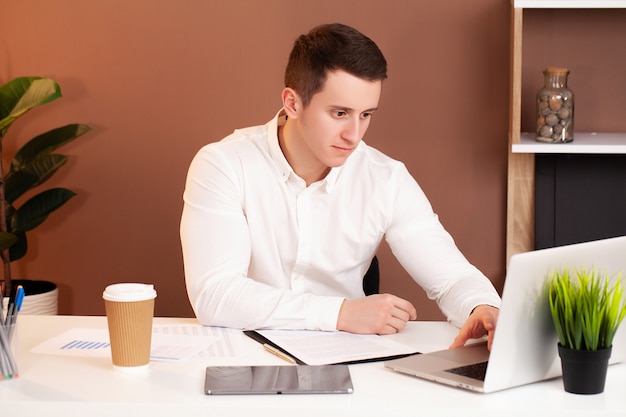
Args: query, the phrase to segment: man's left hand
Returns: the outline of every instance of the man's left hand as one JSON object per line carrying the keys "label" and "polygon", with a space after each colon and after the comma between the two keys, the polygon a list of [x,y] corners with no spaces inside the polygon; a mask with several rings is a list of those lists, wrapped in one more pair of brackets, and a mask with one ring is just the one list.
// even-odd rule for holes
{"label": "man's left hand", "polygon": [[465,323],[461,328],[450,348],[455,348],[463,346],[470,339],[475,339],[483,337],[486,333],[488,336],[488,349],[491,350],[492,343],[499,311],[497,308],[487,305],[478,305],[472,312]]}

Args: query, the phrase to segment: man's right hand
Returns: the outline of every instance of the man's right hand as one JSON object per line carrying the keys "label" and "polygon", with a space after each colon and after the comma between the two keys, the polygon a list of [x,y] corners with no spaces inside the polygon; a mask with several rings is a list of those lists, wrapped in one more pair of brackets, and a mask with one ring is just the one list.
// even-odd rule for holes
{"label": "man's right hand", "polygon": [[347,331],[347,332],[363,334],[393,334],[401,331],[409,320],[414,320],[418,317],[415,307],[408,301],[390,294],[375,294],[367,297],[353,300],[344,300],[339,312],[337,324],[337,330]]}

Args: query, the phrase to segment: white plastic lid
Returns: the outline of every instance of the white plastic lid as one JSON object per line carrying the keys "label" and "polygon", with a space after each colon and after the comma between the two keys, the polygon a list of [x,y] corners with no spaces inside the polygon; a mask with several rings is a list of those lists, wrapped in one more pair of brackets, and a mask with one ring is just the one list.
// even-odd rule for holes
{"label": "white plastic lid", "polygon": [[153,285],[149,284],[133,283],[119,283],[117,284],[113,284],[106,287],[103,293],[103,298],[109,301],[124,302],[141,301],[156,298],[157,295]]}

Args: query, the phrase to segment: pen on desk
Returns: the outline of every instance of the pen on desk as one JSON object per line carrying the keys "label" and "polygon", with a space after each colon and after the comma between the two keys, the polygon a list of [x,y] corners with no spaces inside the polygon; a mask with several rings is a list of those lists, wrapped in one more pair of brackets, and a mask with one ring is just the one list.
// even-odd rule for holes
{"label": "pen on desk", "polygon": [[296,364],[296,360],[290,356],[286,354],[266,343],[263,346],[265,350],[282,359],[290,363],[295,364]]}

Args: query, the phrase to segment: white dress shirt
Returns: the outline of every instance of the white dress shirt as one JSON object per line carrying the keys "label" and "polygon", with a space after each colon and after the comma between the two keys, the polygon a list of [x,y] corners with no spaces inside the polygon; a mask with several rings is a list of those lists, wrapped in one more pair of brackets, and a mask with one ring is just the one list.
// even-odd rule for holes
{"label": "white dress shirt", "polygon": [[276,117],[264,125],[237,130],[221,141],[207,145],[198,152],[190,165],[184,195],[184,207],[181,222],[181,238],[187,289],[191,304],[200,322],[209,325],[254,329],[271,328],[335,330],[342,300],[363,297],[362,279],[383,238],[387,241],[393,253],[411,276],[439,306],[449,320],[460,327],[474,308],[481,303],[499,307],[500,299],[491,282],[462,255],[440,223],[424,193],[403,165],[362,142],[342,167],[331,169],[326,178],[307,187],[304,181],[294,173],[280,149],[277,134],[278,125],[285,122],[280,111]]}

